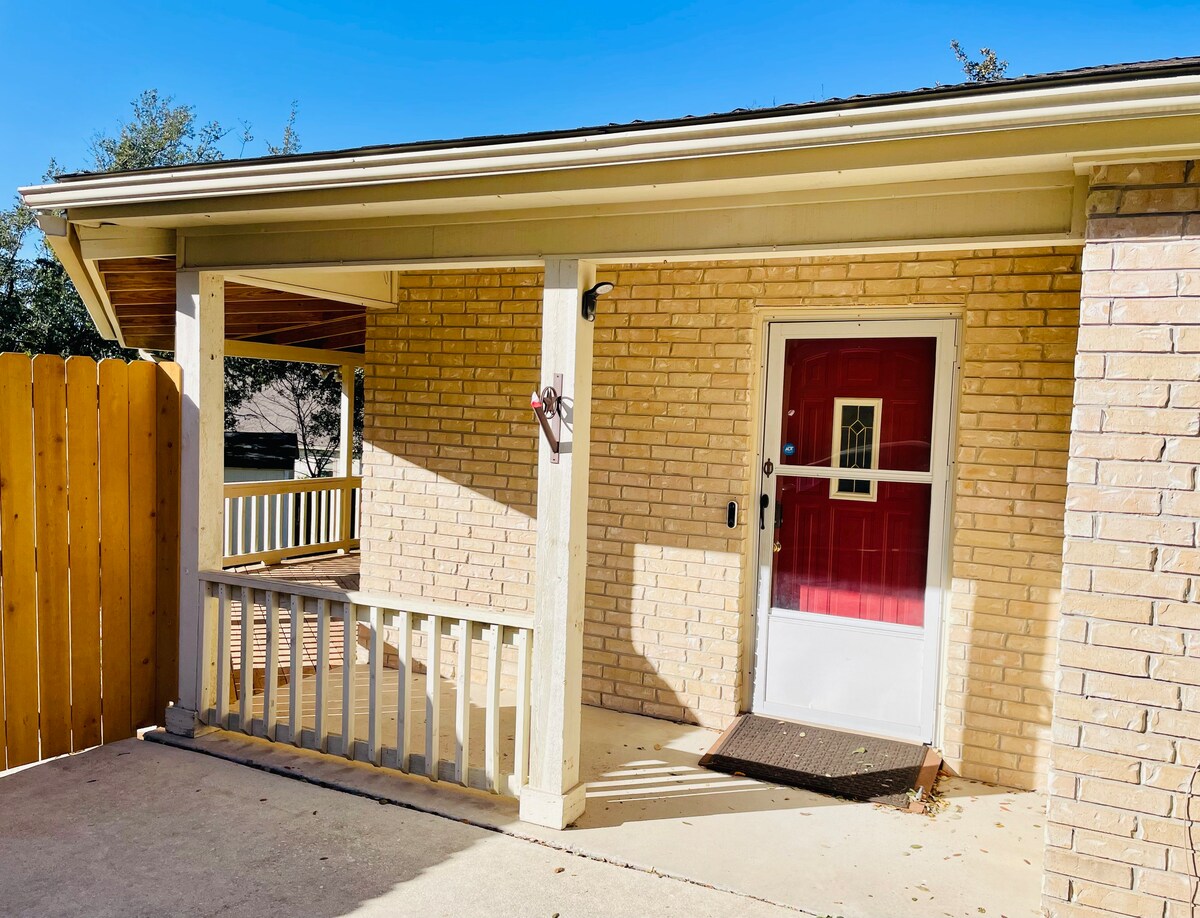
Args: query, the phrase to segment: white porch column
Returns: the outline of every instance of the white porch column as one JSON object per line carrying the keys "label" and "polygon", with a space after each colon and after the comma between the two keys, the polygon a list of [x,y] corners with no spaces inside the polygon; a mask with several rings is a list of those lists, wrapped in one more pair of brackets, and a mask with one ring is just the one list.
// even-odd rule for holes
{"label": "white porch column", "polygon": [[584,785],[579,782],[581,685],[587,544],[586,520],[588,492],[593,341],[593,324],[581,317],[581,293],[594,283],[594,266],[571,259],[546,259],[543,305],[541,389],[552,384],[555,373],[562,373],[566,409],[561,432],[562,445],[558,463],[551,463],[551,449],[539,430],[539,448],[531,712],[531,754],[529,783],[520,794],[520,818],[533,824],[562,829],[579,817],[584,809]]}
{"label": "white porch column", "polygon": [[[343,363],[338,369],[341,383],[339,445],[336,459],[335,476],[344,479],[350,477],[353,471],[354,397],[355,375],[355,366]],[[350,539],[354,509],[351,489],[343,487],[339,497],[339,523],[338,538],[344,542]],[[350,550],[346,547],[338,550],[342,553]]]}
{"label": "white porch column", "polygon": [[182,367],[180,508],[179,701],[167,711],[166,726],[170,732],[194,736],[215,699],[216,602],[202,597],[199,571],[220,568],[223,559],[224,367],[224,283],[222,275],[208,272],[178,271],[176,279],[176,360]]}
{"label": "white porch column", "polygon": [[354,398],[355,380],[355,366],[343,363],[339,368],[341,387],[340,412],[340,434],[335,473],[337,477],[350,477],[353,471]]}

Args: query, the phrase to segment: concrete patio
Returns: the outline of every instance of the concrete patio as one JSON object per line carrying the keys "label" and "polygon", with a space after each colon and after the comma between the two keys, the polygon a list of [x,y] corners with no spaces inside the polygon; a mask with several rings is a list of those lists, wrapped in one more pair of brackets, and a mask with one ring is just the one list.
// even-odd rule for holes
{"label": "concrete patio", "polygon": [[[727,914],[754,914],[749,905],[756,900],[811,914],[869,918],[1000,915],[1010,917],[1038,915],[1045,797],[1008,790],[954,778],[941,782],[946,807],[930,818],[701,770],[695,762],[717,737],[711,730],[585,707],[581,775],[588,782],[587,811],[576,826],[560,833],[518,821],[515,801],[457,788],[435,786],[426,780],[231,733],[214,733],[192,741],[156,733],[152,738],[187,745],[221,757],[450,818],[600,860],[728,891],[743,897]],[[650,913],[670,914],[665,906]]]}
{"label": "concrete patio", "polygon": [[363,916],[404,915],[593,918],[639,918],[649,913],[687,918],[781,918],[791,911],[743,897],[588,859],[456,822],[291,780],[209,757],[137,740],[127,740],[0,777],[0,912],[7,916],[126,918],[133,916]]}

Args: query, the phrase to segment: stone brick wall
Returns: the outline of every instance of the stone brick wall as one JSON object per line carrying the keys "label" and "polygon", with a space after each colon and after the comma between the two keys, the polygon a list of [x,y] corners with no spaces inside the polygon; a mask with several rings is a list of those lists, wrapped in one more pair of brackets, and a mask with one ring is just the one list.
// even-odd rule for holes
{"label": "stone brick wall", "polygon": [[1077,372],[1077,399],[1069,469],[1065,587],[1054,733],[1045,892],[1046,907],[1053,916],[1127,915],[1166,918],[1191,916],[1196,887],[1190,825],[1200,811],[1192,801],[1200,755],[1200,628],[1197,471],[1200,461],[1200,164],[1179,162],[1105,167],[1092,173]]}
{"label": "stone brick wall", "polygon": [[[587,703],[715,726],[725,725],[743,701],[742,648],[755,638],[741,597],[752,514],[755,309],[867,308],[942,305],[963,308],[962,377],[958,437],[953,579],[945,681],[944,750],[951,765],[974,777],[1024,787],[1044,782],[1060,579],[1063,504],[1078,301],[1078,250],[1046,249],[609,268],[600,273],[618,286],[603,302],[596,328],[588,596],[584,690]],[[537,380],[539,275],[531,271],[402,275],[402,300],[396,312],[369,313],[363,574],[366,589],[526,610],[530,596],[537,455],[527,399]],[[725,505],[732,498],[745,508],[742,527],[725,528]]]}

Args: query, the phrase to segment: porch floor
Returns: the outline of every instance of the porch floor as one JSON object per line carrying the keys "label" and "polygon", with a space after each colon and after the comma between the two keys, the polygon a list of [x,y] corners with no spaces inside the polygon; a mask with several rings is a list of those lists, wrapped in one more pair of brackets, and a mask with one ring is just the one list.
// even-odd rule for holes
{"label": "porch floor", "polygon": [[322,555],[279,562],[267,565],[257,564],[229,567],[230,571],[248,574],[278,581],[304,583],[344,590],[358,590],[360,583],[360,555],[357,550],[345,553]]}
{"label": "porch floor", "polygon": [[[480,825],[616,863],[631,865],[809,912],[861,918],[1002,915],[1011,918],[1039,915],[1045,795],[998,788],[962,779],[944,779],[938,787],[946,806],[931,818],[703,770],[696,763],[719,735],[708,729],[584,707],[581,777],[587,784],[587,810],[576,826],[561,833],[520,822],[514,801],[455,788],[234,733],[215,733],[190,741],[158,734],[154,738]],[[247,568],[243,571],[270,579],[310,583],[350,590],[359,588],[359,554],[349,553]],[[414,742],[421,747],[424,676],[414,677]],[[511,734],[511,699],[502,701],[502,731]],[[287,724],[287,688],[280,689],[280,724]],[[305,727],[311,729],[310,686],[306,686]],[[331,690],[340,695],[340,672],[330,677]],[[365,707],[359,714],[358,737],[365,736]],[[255,716],[261,716],[261,697],[255,692]],[[448,759],[454,753],[445,740],[441,753]],[[452,710],[450,696],[443,694],[443,710]],[[383,728],[386,737],[395,722],[389,718]],[[473,730],[474,746],[483,730]]]}
{"label": "porch floor", "polygon": [[586,813],[574,828],[558,832],[519,822],[515,801],[436,785],[425,780],[230,733],[214,733],[191,741],[155,734],[160,739],[293,776],[433,812],[614,863],[633,866],[817,914],[862,918],[1001,915],[1013,918],[1038,915],[1045,795],[996,788],[962,779],[945,779],[939,789],[947,804],[935,817],[919,816],[699,769],[697,760],[718,735],[707,729],[584,707],[581,773],[588,785]]}
{"label": "porch floor", "polygon": [[796,913],[724,892],[601,863],[457,822],[257,771],[211,757],[132,739],[0,775],[0,910],[6,918],[126,918],[130,916],[174,916],[178,918],[393,918],[398,915],[431,918],[521,918],[559,914],[573,918],[641,918],[648,914],[686,918],[788,918]]}

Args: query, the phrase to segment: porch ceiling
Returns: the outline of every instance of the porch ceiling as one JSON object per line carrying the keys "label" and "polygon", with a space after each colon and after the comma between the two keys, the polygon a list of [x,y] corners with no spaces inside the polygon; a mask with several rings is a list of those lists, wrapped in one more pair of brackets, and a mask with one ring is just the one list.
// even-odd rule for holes
{"label": "porch ceiling", "polygon": [[[366,306],[234,282],[225,282],[225,338],[229,340],[361,353],[365,342]],[[103,258],[95,264],[127,346],[152,350],[174,349],[176,300],[175,295],[176,264],[174,257]]]}

